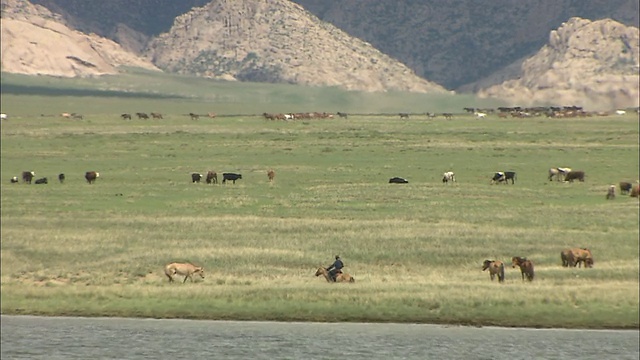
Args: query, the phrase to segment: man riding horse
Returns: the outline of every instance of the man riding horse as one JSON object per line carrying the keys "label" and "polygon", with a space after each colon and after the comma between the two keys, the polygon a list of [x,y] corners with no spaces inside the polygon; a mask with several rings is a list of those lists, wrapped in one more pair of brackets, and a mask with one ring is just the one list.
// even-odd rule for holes
{"label": "man riding horse", "polygon": [[338,254],[337,256],[336,254],[334,263],[328,267],[327,266],[327,271],[329,271],[329,274],[333,282],[335,282],[337,274],[341,273],[344,266],[344,265]]}

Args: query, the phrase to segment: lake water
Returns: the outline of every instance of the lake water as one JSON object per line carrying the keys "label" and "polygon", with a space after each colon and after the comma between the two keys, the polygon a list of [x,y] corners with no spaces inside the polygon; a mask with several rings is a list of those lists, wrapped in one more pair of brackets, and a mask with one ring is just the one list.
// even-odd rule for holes
{"label": "lake water", "polygon": [[14,316],[2,315],[1,320],[1,338],[0,355],[2,359],[249,359],[343,359],[347,360],[368,359],[565,359],[640,359],[639,331],[599,330],[526,329],[515,328],[467,327],[409,324],[307,323],[254,322],[97,318]]}

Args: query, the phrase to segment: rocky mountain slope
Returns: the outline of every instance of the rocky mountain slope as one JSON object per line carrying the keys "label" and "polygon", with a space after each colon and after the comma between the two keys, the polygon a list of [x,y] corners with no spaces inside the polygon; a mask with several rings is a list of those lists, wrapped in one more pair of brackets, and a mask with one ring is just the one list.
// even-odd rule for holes
{"label": "rocky mountain slope", "polygon": [[159,35],[150,42],[144,54],[157,66],[167,71],[216,78],[250,81],[288,83],[319,86],[337,86],[350,90],[374,91],[446,92],[444,88],[419,77],[410,69],[396,60],[378,51],[369,44],[348,35],[330,24],[324,23],[295,3],[285,0],[258,1],[254,0],[218,0],[177,17],[170,31]]}
{"label": "rocky mountain slope", "polygon": [[526,105],[543,104],[578,104],[593,109],[608,109],[632,106],[637,106],[640,98],[640,68],[639,47],[640,39],[638,28],[626,26],[612,20],[591,21],[579,18],[572,18],[550,34],[548,43],[533,56],[523,61],[517,77],[479,91],[479,96],[500,98],[509,102]]}
{"label": "rocky mountain slope", "polygon": [[115,42],[93,34],[85,34],[67,27],[62,17],[51,12],[44,7],[35,5],[23,0],[2,0],[1,39],[1,58],[2,70],[10,73],[50,75],[70,77],[79,76],[91,76],[118,73],[117,67],[122,65],[133,66],[147,69],[158,70],[153,64],[124,50]]}

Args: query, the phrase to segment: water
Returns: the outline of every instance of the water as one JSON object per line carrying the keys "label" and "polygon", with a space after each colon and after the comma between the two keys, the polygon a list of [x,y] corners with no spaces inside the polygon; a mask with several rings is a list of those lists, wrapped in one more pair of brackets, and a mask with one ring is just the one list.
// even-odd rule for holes
{"label": "water", "polygon": [[639,331],[598,331],[586,330],[483,328],[409,324],[307,323],[249,322],[61,317],[1,316],[1,338],[0,355],[2,359],[220,359],[365,359],[545,359],[640,359]]}

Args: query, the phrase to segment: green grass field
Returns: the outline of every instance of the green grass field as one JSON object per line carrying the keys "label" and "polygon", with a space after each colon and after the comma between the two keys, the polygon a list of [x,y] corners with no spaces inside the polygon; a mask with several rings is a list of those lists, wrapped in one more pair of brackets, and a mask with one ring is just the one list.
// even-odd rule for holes
{"label": "green grass field", "polygon": [[[618,194],[615,200],[605,201],[606,188],[621,181],[635,182],[639,176],[638,115],[563,119],[477,119],[457,114],[452,121],[416,116],[404,121],[395,116],[356,115],[341,119],[276,122],[250,115],[284,108],[329,111],[330,92],[311,102],[287,95],[282,104],[262,110],[256,105],[213,104],[209,109],[204,98],[192,100],[170,96],[144,97],[55,95],[36,82],[34,93],[11,92],[2,94],[2,110],[11,116],[1,124],[1,313],[24,314],[256,320],[416,322],[536,327],[639,328],[639,200]],[[521,281],[519,269],[508,268],[504,285],[491,280],[480,268],[484,259],[509,261],[515,255],[528,257],[535,263],[536,279],[531,283]],[[206,278],[192,283],[168,283],[162,267],[171,261],[188,261],[206,267]],[[316,267],[329,264],[336,253],[341,255],[356,284],[329,284],[314,275]],[[593,269],[562,268],[559,252],[567,246],[591,248],[596,262]],[[190,172],[240,172],[244,177],[235,184],[191,184]],[[587,172],[586,182],[569,184],[547,181],[548,168],[564,165]],[[48,185],[11,184],[9,180],[26,169],[50,180]],[[122,121],[120,112],[162,111],[165,119]],[[493,171],[517,171],[516,185],[489,185]],[[191,121],[185,114],[192,107],[201,112],[214,111],[229,116]],[[354,95],[360,101],[345,100],[344,111],[359,112],[368,95]],[[83,112],[83,121],[41,115],[64,111]],[[435,111],[463,108],[468,98],[452,97],[449,104]],[[458,182],[452,186],[441,183],[442,172],[455,171]],[[91,186],[82,177],[89,170],[100,171],[100,178]],[[379,101],[371,106],[373,113],[398,110]],[[392,176],[406,177],[410,184],[387,184]],[[269,168],[276,170],[275,182],[269,184],[266,173]],[[57,173],[66,173],[66,183],[58,184]],[[408,103],[402,106],[420,113]]]}

